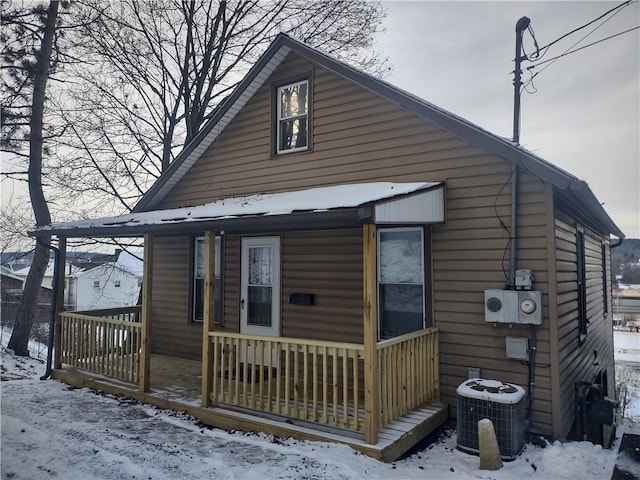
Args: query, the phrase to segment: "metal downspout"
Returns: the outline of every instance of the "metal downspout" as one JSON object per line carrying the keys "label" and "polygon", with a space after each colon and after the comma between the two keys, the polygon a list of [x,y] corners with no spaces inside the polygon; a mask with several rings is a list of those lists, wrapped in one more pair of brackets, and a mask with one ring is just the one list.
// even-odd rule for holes
{"label": "metal downspout", "polygon": [[[515,144],[519,144],[520,129],[520,122],[521,76],[522,72],[521,67],[522,60],[527,59],[522,54],[522,40],[524,31],[530,26],[530,19],[524,16],[517,21],[515,29],[516,33],[515,49],[514,90],[513,134],[512,140]],[[517,219],[519,184],[519,167],[516,162],[513,166],[511,182],[511,211],[510,244],[510,264],[508,284],[508,289],[515,289],[515,273],[517,269],[517,246],[518,240],[517,235],[518,217]]]}

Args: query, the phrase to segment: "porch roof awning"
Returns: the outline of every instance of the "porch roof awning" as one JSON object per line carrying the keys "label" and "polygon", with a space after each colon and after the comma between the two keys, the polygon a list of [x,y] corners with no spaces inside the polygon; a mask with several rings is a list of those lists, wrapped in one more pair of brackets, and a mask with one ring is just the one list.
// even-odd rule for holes
{"label": "porch roof awning", "polygon": [[444,182],[397,183],[387,182],[346,184],[270,194],[258,194],[225,198],[203,205],[188,207],[132,213],[119,216],[51,224],[29,232],[31,236],[57,235],[67,237],[132,237],[146,234],[175,235],[199,233],[208,230],[232,232],[258,232],[299,229],[343,228],[367,223],[390,224],[431,224],[445,222]]}

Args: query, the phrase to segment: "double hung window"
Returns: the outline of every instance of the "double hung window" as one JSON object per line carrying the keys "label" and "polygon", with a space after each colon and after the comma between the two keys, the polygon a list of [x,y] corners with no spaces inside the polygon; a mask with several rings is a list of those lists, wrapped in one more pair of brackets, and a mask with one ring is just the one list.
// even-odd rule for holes
{"label": "double hung window", "polygon": [[390,338],[425,328],[425,285],[424,230],[420,228],[391,228],[378,230],[378,246],[379,334],[380,339]]}
{"label": "double hung window", "polygon": [[309,147],[309,117],[308,112],[309,84],[308,80],[301,81],[278,87],[276,95],[277,109],[277,125],[276,130],[277,153],[284,153],[305,150]]}
{"label": "double hung window", "polygon": [[[194,241],[193,270],[194,274],[193,281],[193,321],[202,323],[204,314],[204,294],[205,272],[205,237],[197,237]],[[221,249],[221,236],[215,236],[215,269],[214,292],[215,309],[214,314],[214,322],[219,325],[222,319],[221,290]]]}

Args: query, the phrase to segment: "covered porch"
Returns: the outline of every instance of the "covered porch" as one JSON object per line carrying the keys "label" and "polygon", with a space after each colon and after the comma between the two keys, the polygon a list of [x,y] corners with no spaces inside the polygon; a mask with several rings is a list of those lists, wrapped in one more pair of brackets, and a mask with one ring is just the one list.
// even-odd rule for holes
{"label": "covered porch", "polygon": [[56,330],[53,377],[77,386],[84,386],[136,399],[159,407],[185,411],[204,422],[221,428],[257,431],[303,439],[341,442],[375,458],[392,461],[448,419],[448,408],[439,403],[438,357],[437,329],[431,328],[376,343],[369,363],[365,345],[286,338],[263,337],[211,331],[205,333],[209,347],[203,362],[151,353],[141,306],[118,309],[82,312],[59,312]]}
{"label": "covered porch", "polygon": [[[373,457],[389,461],[401,455],[446,421],[449,407],[439,403],[438,332],[436,328],[423,328],[387,339],[380,338],[378,328],[378,228],[371,215],[403,224],[429,224],[429,219],[412,204],[420,194],[433,193],[430,185],[426,191],[419,188],[415,197],[402,192],[401,204],[357,203],[355,207],[292,213],[265,221],[265,216],[230,219],[226,216],[195,223],[179,224],[180,231],[204,232],[204,307],[202,329],[202,359],[196,362],[151,352],[151,340],[154,243],[157,237],[175,234],[176,223],[156,223],[145,227],[134,221],[121,222],[110,219],[100,228],[56,229],[63,263],[67,236],[110,236],[144,234],[144,273],[141,305],[121,309],[79,312],[64,312],[59,301],[55,331],[54,376],[74,385],[87,386],[137,399],[160,407],[186,411],[206,423],[222,428],[264,432],[304,439],[343,442]],[[219,231],[261,233],[316,228],[351,228],[360,225],[362,233],[362,342],[352,343],[293,337],[257,335],[217,329],[214,323],[216,235]],[[407,218],[407,211],[418,218]],[[175,212],[168,212],[174,222]]]}

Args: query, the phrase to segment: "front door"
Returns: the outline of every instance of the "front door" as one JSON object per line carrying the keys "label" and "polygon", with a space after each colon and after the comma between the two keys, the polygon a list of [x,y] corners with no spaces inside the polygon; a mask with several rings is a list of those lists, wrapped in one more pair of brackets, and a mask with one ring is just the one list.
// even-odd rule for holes
{"label": "front door", "polygon": [[280,337],[280,313],[281,309],[280,278],[280,237],[247,237],[242,239],[241,262],[240,330],[241,334]]}

